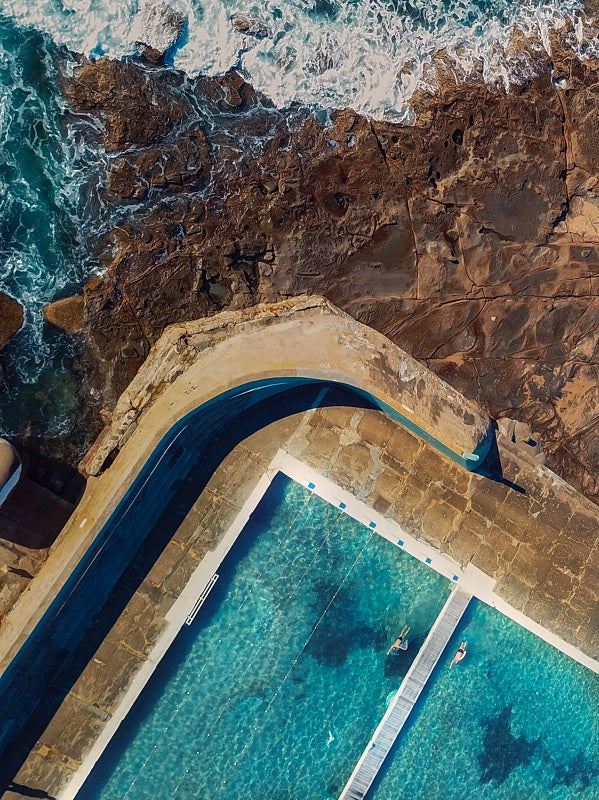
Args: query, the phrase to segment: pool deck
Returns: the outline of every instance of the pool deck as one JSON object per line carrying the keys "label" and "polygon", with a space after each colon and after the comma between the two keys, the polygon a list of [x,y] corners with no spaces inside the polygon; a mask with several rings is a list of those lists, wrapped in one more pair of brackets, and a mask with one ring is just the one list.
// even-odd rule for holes
{"label": "pool deck", "polygon": [[[100,752],[110,730],[123,717],[187,615],[203,585],[216,570],[219,561],[241,529],[244,521],[272,476],[274,459],[283,457],[306,467],[306,475],[321,476],[324,490],[356,504],[356,515],[375,522],[382,534],[420,550],[422,560],[440,557],[446,570],[458,569],[460,581],[488,600],[526,622],[530,628],[599,672],[599,510],[529,455],[525,449],[500,436],[498,440],[505,484],[466,471],[381,412],[356,408],[334,407],[306,411],[269,425],[237,446],[224,460],[61,705],[14,779],[15,783],[67,800],[71,797]],[[72,519],[67,537],[58,544],[76,555],[85,548],[85,522],[95,509],[84,499]],[[28,795],[9,789],[1,797],[10,800]]]}

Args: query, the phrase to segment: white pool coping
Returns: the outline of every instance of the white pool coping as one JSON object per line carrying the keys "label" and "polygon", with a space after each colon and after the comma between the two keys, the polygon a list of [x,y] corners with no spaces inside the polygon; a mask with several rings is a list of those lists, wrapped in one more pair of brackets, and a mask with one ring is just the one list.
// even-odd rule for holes
{"label": "white pool coping", "polygon": [[509,618],[595,673],[599,674],[599,663],[508,604],[494,592],[495,581],[479,569],[470,564],[464,569],[453,559],[404,531],[398,523],[383,516],[318,472],[281,449],[277,453],[249,496],[216,549],[206,554],[166,616],[167,626],[133,680],[114,713],[70,782],[59,795],[59,800],[74,800],[97,762],[192,611],[197,600],[211,580],[276,476],[282,473],[363,524],[433,569],[478,599],[493,607]]}

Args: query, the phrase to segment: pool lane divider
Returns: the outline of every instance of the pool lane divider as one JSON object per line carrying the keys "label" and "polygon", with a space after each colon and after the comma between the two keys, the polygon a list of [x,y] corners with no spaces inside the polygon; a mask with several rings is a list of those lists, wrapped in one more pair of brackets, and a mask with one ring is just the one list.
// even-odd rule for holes
{"label": "pool lane divider", "polygon": [[338,800],[362,800],[366,795],[410,714],[462,617],[473,596],[457,586],[447,600],[384,715],[367,745],[353,772],[340,795]]}

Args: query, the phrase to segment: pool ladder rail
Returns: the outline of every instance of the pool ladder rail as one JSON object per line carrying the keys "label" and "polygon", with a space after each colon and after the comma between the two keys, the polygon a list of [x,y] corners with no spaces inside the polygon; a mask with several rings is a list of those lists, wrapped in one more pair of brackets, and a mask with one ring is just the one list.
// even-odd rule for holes
{"label": "pool ladder rail", "polygon": [[455,630],[473,595],[457,587],[450,595],[429,633],[397,692],[362,755],[341,794],[338,800],[362,800],[366,795],[426,683]]}
{"label": "pool ladder rail", "polygon": [[186,625],[191,625],[218,579],[220,577],[216,572],[210,579],[205,586],[185,620]]}

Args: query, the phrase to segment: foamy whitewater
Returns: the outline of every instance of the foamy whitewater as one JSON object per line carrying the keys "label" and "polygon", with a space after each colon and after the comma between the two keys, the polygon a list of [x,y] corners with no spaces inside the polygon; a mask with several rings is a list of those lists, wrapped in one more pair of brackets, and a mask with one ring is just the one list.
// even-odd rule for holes
{"label": "foamy whitewater", "polygon": [[43,324],[43,307],[53,300],[78,289],[95,266],[87,252],[86,221],[95,218],[96,186],[103,168],[103,152],[84,135],[84,129],[95,124],[90,118],[69,118],[66,106],[58,91],[52,44],[47,37],[35,31],[17,27],[11,20],[0,18],[0,252],[0,289],[20,301],[25,310],[24,325],[6,349],[0,409],[0,434],[22,434],[24,421],[33,419],[44,433],[54,435],[62,433],[75,403],[76,387],[69,368],[72,346],[72,339]]}
{"label": "foamy whitewater", "polygon": [[[350,107],[373,118],[412,123],[409,101],[417,88],[434,90],[434,69],[428,69],[439,52],[463,74],[474,68],[488,81],[500,81],[506,86],[523,78],[530,66],[522,54],[505,55],[516,28],[548,50],[550,28],[562,26],[568,17],[573,23],[572,45],[582,56],[583,0],[265,0],[254,4],[236,0],[55,0],[0,0],[0,289],[19,300],[25,308],[25,324],[3,352],[0,415],[0,435],[63,436],[76,422],[83,399],[71,368],[75,340],[43,322],[44,305],[78,290],[96,266],[89,254],[87,234],[101,225],[111,226],[126,209],[102,209],[99,188],[106,181],[106,155],[85,129],[101,124],[87,115],[71,116],[57,87],[57,68],[69,70],[70,50],[93,57],[118,57],[138,52],[140,40],[163,51],[172,39],[168,6],[179,13],[178,39],[167,55],[172,63],[189,74],[219,75],[234,67],[281,109],[293,102],[318,110]],[[236,147],[246,150],[252,146],[236,129]],[[585,50],[599,53],[596,42],[585,40]]]}
{"label": "foamy whitewater", "polygon": [[[173,0],[167,3],[187,17],[187,29],[174,56],[174,65],[191,74],[221,74],[233,66],[242,67],[248,80],[281,107],[294,101],[326,108],[350,107],[375,118],[410,121],[408,101],[417,87],[428,87],[426,67],[440,50],[455,58],[466,72],[478,64],[486,80],[509,83],[515,66],[503,53],[516,28],[548,46],[548,30],[562,25],[569,16],[580,33],[582,21],[581,0],[387,0],[266,0],[254,4],[236,0]],[[142,36],[144,5],[161,6],[165,0],[30,0],[0,0],[0,11],[23,25],[31,25],[50,34],[54,41],[86,55],[105,54],[116,58],[133,52]],[[247,35],[235,29],[230,20],[238,13],[248,18],[259,35]]]}

